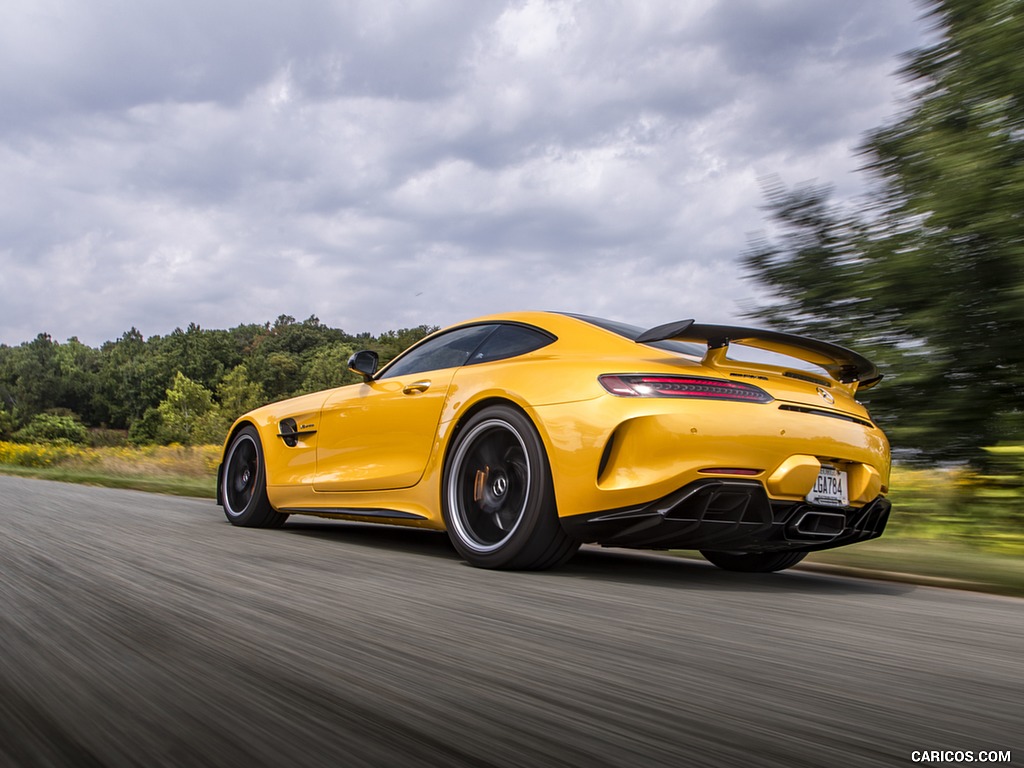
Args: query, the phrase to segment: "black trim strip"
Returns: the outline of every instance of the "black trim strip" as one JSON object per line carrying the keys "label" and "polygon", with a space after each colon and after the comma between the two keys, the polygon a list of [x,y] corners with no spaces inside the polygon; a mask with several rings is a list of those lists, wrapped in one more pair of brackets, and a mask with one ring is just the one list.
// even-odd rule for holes
{"label": "black trim strip", "polygon": [[822,387],[831,388],[832,386],[831,382],[814,376],[792,371],[785,371],[783,376],[815,384]]}
{"label": "black trim strip", "polygon": [[374,517],[396,519],[421,520],[427,520],[427,517],[412,513],[386,509],[374,508],[362,509],[358,508],[330,507],[319,507],[315,508],[281,508],[277,511],[290,514],[322,514],[341,515],[357,517]]}
{"label": "black trim strip", "polygon": [[779,406],[779,410],[824,416],[854,423],[874,429],[876,425],[869,421],[849,415],[831,411],[799,406],[783,404]]}
{"label": "black trim strip", "polygon": [[296,438],[314,434],[318,431],[314,429],[312,430],[300,430],[292,432],[279,432],[276,437],[283,438]]}

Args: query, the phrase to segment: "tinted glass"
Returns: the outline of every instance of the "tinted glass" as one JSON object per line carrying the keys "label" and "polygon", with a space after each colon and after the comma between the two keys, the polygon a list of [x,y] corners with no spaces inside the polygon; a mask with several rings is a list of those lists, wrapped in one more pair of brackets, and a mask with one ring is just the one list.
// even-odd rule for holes
{"label": "tinted glass", "polygon": [[[630,324],[582,315],[567,313],[567,315],[612,332],[631,340],[635,340],[645,329]],[[665,351],[685,354],[702,358],[706,350],[704,346],[694,343],[668,340],[650,343],[647,345]]]}
{"label": "tinted glass", "polygon": [[425,342],[403,354],[382,372],[381,378],[387,378],[462,366],[485,338],[495,330],[496,325],[480,325],[459,328]]}
{"label": "tinted glass", "polygon": [[552,343],[555,339],[550,335],[536,329],[525,326],[508,324],[499,326],[493,334],[485,340],[482,346],[472,354],[468,364],[475,364],[505,359],[531,352]]}

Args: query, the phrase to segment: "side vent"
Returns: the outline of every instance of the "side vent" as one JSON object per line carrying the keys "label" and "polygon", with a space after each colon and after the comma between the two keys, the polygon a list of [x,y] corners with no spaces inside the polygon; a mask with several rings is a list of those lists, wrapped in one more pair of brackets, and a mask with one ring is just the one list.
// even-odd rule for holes
{"label": "side vent", "polygon": [[297,425],[295,418],[287,418],[279,422],[279,431],[277,436],[282,439],[287,446],[292,447],[296,447],[301,438],[316,434],[316,423],[305,423],[301,425]]}
{"label": "side vent", "polygon": [[616,437],[616,433],[614,431],[609,438],[604,448],[599,464],[597,477],[599,483],[602,479],[607,468],[610,460]]}
{"label": "side vent", "polygon": [[286,418],[279,423],[279,432],[278,436],[282,438],[285,444],[290,447],[295,447],[298,442],[298,432],[295,420],[291,418]]}

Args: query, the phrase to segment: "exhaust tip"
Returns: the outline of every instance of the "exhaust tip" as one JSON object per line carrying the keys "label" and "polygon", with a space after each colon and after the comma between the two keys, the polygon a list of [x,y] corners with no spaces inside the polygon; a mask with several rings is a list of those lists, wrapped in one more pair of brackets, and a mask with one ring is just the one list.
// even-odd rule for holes
{"label": "exhaust tip", "polygon": [[846,524],[846,519],[844,515],[839,513],[831,513],[808,510],[799,515],[789,526],[790,533],[801,537],[819,540],[827,540],[835,538],[845,530]]}

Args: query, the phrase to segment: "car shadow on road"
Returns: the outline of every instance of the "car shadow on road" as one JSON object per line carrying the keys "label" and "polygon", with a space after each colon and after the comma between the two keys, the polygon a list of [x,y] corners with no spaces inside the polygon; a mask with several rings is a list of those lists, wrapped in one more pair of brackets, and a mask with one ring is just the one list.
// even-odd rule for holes
{"label": "car shadow on road", "polygon": [[914,585],[791,569],[775,573],[736,573],[722,570],[701,559],[674,555],[669,553],[583,547],[577,555],[558,572],[566,577],[691,589],[730,591],[828,595],[833,594],[893,595],[904,594],[915,589]]}
{"label": "car shadow on road", "polygon": [[451,545],[446,533],[393,525],[385,525],[337,520],[325,520],[312,518],[300,519],[293,517],[280,529],[284,533],[328,539],[335,539],[348,545],[403,553],[412,555],[445,559],[458,563],[462,560]]}
{"label": "car shadow on road", "polygon": [[[687,589],[775,593],[892,595],[903,594],[915,589],[915,585],[811,572],[797,569],[777,573],[753,574],[727,572],[699,559],[676,556],[669,553],[603,548],[585,545],[568,563],[557,569],[538,572],[516,572],[515,577],[557,581],[563,579],[636,584]],[[281,529],[282,533],[333,540],[346,545],[450,561],[453,567],[471,568],[455,551],[444,533],[403,527],[330,520],[297,520],[293,518]]]}

